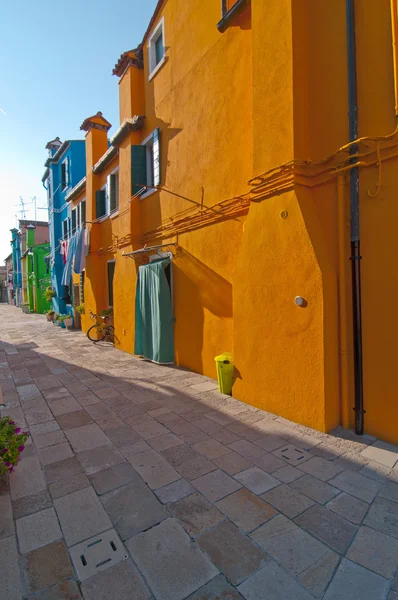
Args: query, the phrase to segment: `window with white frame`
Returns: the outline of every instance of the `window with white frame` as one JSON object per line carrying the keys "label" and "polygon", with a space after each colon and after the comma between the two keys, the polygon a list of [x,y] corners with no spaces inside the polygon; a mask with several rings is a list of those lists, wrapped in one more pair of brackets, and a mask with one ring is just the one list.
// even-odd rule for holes
{"label": "window with white frame", "polygon": [[164,17],[163,17],[149,38],[148,43],[149,67],[149,78],[151,78],[158,70],[165,61],[165,47],[164,24]]}
{"label": "window with white frame", "polygon": [[112,173],[108,175],[107,180],[107,213],[111,215],[117,212],[119,208],[119,170],[117,167]]}
{"label": "window with white frame", "polygon": [[149,136],[144,140],[142,144],[146,149],[146,185],[148,186],[147,193],[153,192],[153,188],[160,185],[160,142],[159,129],[157,129]]}
{"label": "window with white frame", "polygon": [[85,226],[86,215],[85,208],[85,199],[84,199],[78,204],[77,204],[75,208],[76,212],[76,225],[77,229],[81,229],[80,228]]}
{"label": "window with white frame", "polygon": [[63,190],[69,187],[69,157],[66,157],[64,161],[61,164],[61,182],[62,190]]}
{"label": "window with white frame", "polygon": [[66,240],[68,239],[68,234],[69,230],[68,223],[68,219],[64,219],[62,223],[62,227],[63,239]]}

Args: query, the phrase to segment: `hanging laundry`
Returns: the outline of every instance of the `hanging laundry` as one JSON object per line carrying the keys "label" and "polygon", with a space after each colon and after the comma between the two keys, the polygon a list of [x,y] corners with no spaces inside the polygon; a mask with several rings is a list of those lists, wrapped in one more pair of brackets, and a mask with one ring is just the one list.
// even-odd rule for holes
{"label": "hanging laundry", "polygon": [[59,245],[60,250],[60,254],[62,257],[64,265],[65,265],[67,261],[68,247],[68,241],[66,240],[60,240],[60,247]]}
{"label": "hanging laundry", "polygon": [[84,237],[85,253],[86,257],[89,253],[90,236],[90,232],[88,228],[85,228],[84,233]]}
{"label": "hanging laundry", "polygon": [[66,286],[70,285],[72,273],[72,260],[73,262],[76,246],[76,234],[70,238],[69,243],[67,249],[67,258],[63,273],[61,284]]}
{"label": "hanging laundry", "polygon": [[76,234],[77,241],[76,246],[74,264],[74,273],[79,274],[84,270],[86,262],[85,241],[85,233],[82,227]]}

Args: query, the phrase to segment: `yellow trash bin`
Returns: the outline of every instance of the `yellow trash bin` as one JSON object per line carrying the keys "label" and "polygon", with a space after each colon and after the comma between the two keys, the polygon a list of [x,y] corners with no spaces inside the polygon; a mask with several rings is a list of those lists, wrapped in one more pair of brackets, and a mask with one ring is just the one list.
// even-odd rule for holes
{"label": "yellow trash bin", "polygon": [[219,389],[221,393],[231,395],[232,391],[233,380],[234,370],[233,357],[231,353],[227,352],[215,357],[214,361],[215,360],[217,368],[217,377],[218,381]]}

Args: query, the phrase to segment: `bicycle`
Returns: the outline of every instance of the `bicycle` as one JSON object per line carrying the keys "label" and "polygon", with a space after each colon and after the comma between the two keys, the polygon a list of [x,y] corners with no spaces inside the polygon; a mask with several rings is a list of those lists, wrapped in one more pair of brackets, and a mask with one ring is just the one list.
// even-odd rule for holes
{"label": "bicycle", "polygon": [[101,341],[109,341],[114,344],[114,326],[106,324],[106,318],[99,315],[95,314],[90,310],[89,312],[91,319],[95,321],[95,324],[90,327],[87,332],[87,336],[89,340],[95,343]]}

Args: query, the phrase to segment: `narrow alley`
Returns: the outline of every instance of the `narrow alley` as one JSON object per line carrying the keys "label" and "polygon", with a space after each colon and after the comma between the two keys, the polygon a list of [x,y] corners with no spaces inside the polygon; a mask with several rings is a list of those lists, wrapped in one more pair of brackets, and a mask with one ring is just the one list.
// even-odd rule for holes
{"label": "narrow alley", "polygon": [[368,436],[358,437],[339,428],[328,436],[219,394],[215,381],[173,366],[159,366],[120,351],[107,344],[92,344],[82,332],[62,330],[38,315],[24,313],[4,303],[0,307],[0,379],[3,406],[1,416],[8,415],[31,434],[20,463],[8,479],[0,478],[0,564],[1,600],[187,600],[309,600],[313,598],[377,600],[398,600],[398,449]]}

